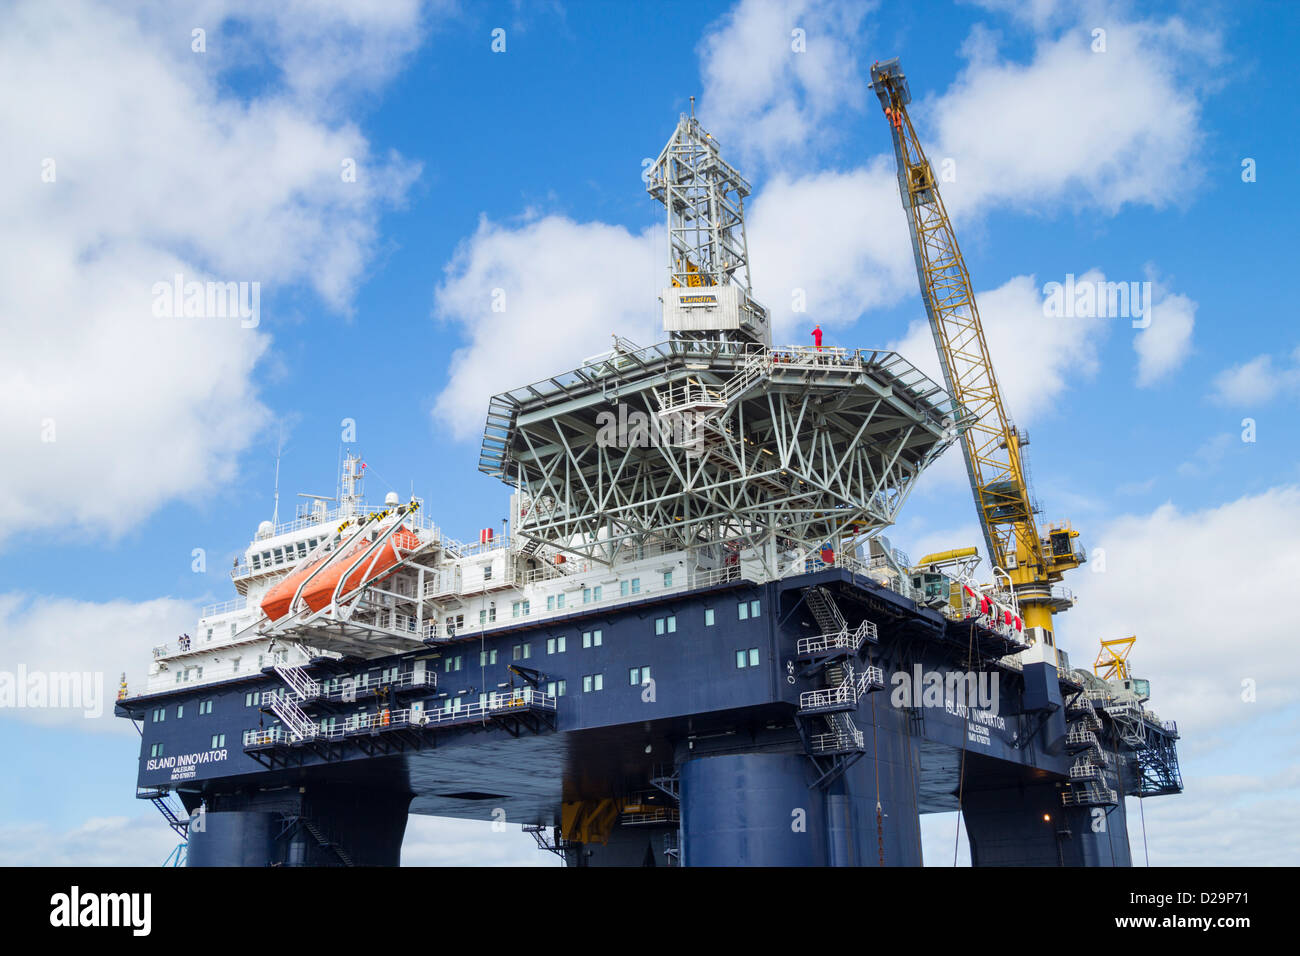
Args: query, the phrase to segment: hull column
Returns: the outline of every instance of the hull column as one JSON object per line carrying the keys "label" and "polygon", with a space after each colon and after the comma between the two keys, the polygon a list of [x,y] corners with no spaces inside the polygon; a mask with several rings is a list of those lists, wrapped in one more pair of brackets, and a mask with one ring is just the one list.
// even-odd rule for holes
{"label": "hull column", "polygon": [[191,807],[188,841],[188,866],[398,866],[411,795],[333,783],[286,790],[240,792],[215,798],[201,813]]}
{"label": "hull column", "polygon": [[968,834],[973,866],[1131,866],[1131,860],[1124,805],[1085,807],[1063,808],[1060,788],[1055,784],[1040,784],[1005,789],[980,791],[966,794],[963,803],[963,818]]}

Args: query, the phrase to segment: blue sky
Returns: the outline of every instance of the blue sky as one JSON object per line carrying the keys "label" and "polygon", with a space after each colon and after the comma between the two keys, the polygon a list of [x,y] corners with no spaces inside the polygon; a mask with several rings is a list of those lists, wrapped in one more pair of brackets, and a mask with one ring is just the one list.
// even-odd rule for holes
{"label": "blue sky", "polygon": [[[1060,626],[1076,664],[1091,659],[1100,638],[1139,634],[1134,656],[1162,715],[1180,720],[1187,794],[1145,808],[1152,862],[1281,863],[1297,858],[1297,656],[1286,616],[1267,606],[1295,592],[1298,573],[1300,342],[1281,299],[1295,253],[1297,108],[1290,58],[1300,17],[1289,4],[791,3],[352,5],[344,8],[209,1],[184,14],[156,6],[13,5],[0,36],[5,225],[13,255],[0,266],[2,436],[11,456],[0,486],[0,668],[66,665],[141,675],[150,647],[192,627],[200,604],[233,596],[224,570],[271,511],[276,442],[283,433],[282,516],[300,491],[333,494],[343,419],[354,419],[372,496],[415,488],[442,527],[462,538],[505,517],[506,491],[475,468],[485,397],[567,367],[607,347],[611,331],[651,342],[665,254],[662,219],[639,177],[695,94],[700,117],[755,186],[748,210],[754,293],[774,311],[778,341],[803,343],[819,321],[832,345],[893,347],[937,376],[895,188],[887,128],[865,84],[871,61],[899,55],[911,81],[913,118],[933,161],[952,159],[956,178],[942,185],[976,289],[1011,414],[1030,430],[1033,480],[1047,520],[1071,519],[1098,560],[1070,580],[1081,601]],[[0,781],[0,843],[11,862],[161,862],[171,831],[132,798],[137,738],[123,721],[0,710],[0,745],[13,772]],[[978,541],[969,494],[955,450],[926,475],[891,538],[911,554]],[[259,324],[162,322],[149,315],[150,286],[174,274],[261,284]],[[1153,284],[1155,308],[1145,330],[1122,318],[1053,319],[1042,314],[1043,286],[1071,275]],[[527,837],[418,820],[407,843],[409,862],[538,861]],[[953,817],[927,821],[938,859],[949,855]],[[808,313],[792,312],[793,290],[806,292]],[[507,295],[506,313],[489,309],[494,288]],[[192,571],[194,548],[206,551],[207,572]],[[356,160],[356,183],[339,176],[345,160]]]}

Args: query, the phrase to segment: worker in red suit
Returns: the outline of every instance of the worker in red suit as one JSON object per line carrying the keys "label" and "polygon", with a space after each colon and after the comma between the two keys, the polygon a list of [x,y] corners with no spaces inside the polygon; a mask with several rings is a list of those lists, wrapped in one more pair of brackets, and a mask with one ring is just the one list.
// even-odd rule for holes
{"label": "worker in red suit", "polygon": [[817,350],[822,350],[822,338],[823,334],[818,323],[811,334],[814,340],[814,343]]}

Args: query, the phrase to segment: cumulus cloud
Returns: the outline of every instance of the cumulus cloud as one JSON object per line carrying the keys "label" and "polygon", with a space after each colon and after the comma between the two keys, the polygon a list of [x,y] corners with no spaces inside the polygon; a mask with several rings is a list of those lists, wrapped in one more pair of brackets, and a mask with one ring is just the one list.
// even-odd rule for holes
{"label": "cumulus cloud", "polygon": [[[867,167],[846,172],[824,172],[798,177],[779,174],[770,179],[749,207],[747,224],[756,297],[771,310],[775,342],[803,344],[813,319],[827,326],[852,324],[867,310],[892,304],[917,289],[915,268],[892,160],[879,157]],[[804,312],[795,312],[796,300]]]}
{"label": "cumulus cloud", "polygon": [[[1034,276],[1014,276],[999,288],[975,294],[991,359],[1007,413],[1021,428],[1037,421],[1060,405],[1058,400],[1072,383],[1093,376],[1098,368],[1098,350],[1109,333],[1107,320],[1091,317],[1045,315],[1043,297]],[[937,382],[944,382],[928,320],[913,321],[903,339],[891,345]],[[1099,272],[1091,271],[1080,278],[1080,282],[1105,281]]]}
{"label": "cumulus cloud", "polygon": [[[355,79],[351,69],[305,77],[296,72],[306,56],[279,8],[211,2],[203,7],[208,54],[193,51],[189,22],[143,15],[144,8],[29,3],[10,8],[0,39],[0,82],[15,93],[0,102],[0,134],[17,147],[0,156],[0,174],[10,186],[0,198],[8,252],[0,266],[0,323],[7,346],[0,355],[0,400],[7,408],[0,431],[13,463],[0,478],[0,536],[46,527],[120,533],[170,499],[198,495],[230,478],[238,455],[268,418],[252,374],[268,347],[274,295],[305,286],[329,307],[345,310],[374,246],[379,207],[399,199],[417,170],[394,157],[376,158],[356,127],[326,114],[324,90]],[[248,318],[159,316],[156,285],[185,281],[246,283],[246,306],[257,282],[259,313]],[[239,96],[225,79],[225,70],[247,65],[232,54],[249,24],[259,26],[268,17],[272,78],[251,94]],[[401,21],[398,7],[380,14],[374,35],[360,12],[341,6],[316,8],[307,31],[313,37],[346,23],[359,47],[374,51]],[[357,163],[356,182],[344,182],[344,161]]]}
{"label": "cumulus cloud", "polygon": [[1138,362],[1137,384],[1144,387],[1153,385],[1168,377],[1182,365],[1191,352],[1197,303],[1183,294],[1171,294],[1156,282],[1151,285],[1153,300],[1150,304],[1150,324],[1136,333],[1134,344]]}
{"label": "cumulus cloud", "polygon": [[[1119,516],[1097,529],[1092,539],[1090,561],[1070,582],[1080,601],[1062,625],[1068,651],[1080,661],[1094,653],[1100,636],[1139,636],[1132,658],[1139,676],[1152,676],[1155,707],[1167,718],[1177,719],[1193,738],[1240,725],[1258,713],[1295,705],[1300,695],[1300,656],[1294,652],[1294,629],[1284,614],[1255,613],[1262,596],[1290,594],[1300,565],[1300,486],[1283,486],[1199,511],[1183,511],[1170,502],[1148,514]],[[1251,689],[1256,702],[1245,701],[1244,690]]]}
{"label": "cumulus cloud", "polygon": [[458,328],[467,343],[453,354],[447,386],[438,398],[433,412],[461,439],[480,433],[489,396],[549,377],[611,347],[614,332],[645,346],[662,338],[657,295],[668,279],[651,230],[638,234],[603,223],[578,223],[561,216],[549,216],[512,227],[481,220],[478,231],[457,249],[435,294],[435,317]]}
{"label": "cumulus cloud", "polygon": [[[744,0],[708,30],[699,48],[704,88],[699,113],[727,151],[775,168],[747,205],[755,296],[771,309],[776,342],[803,342],[809,322],[848,326],[867,312],[917,294],[910,242],[897,191],[892,152],[847,170],[824,170],[826,114],[861,107],[866,77],[851,51],[862,40],[866,11],[861,5]],[[1218,57],[1218,36],[1175,19],[1133,22],[1110,18],[1106,53],[1092,53],[1088,30],[1072,29],[1040,34],[1028,64],[999,60],[989,32],[977,31],[966,46],[969,64],[951,88],[918,106],[939,143],[931,159],[954,158],[957,181],[943,185],[950,206],[966,222],[996,207],[1048,212],[1058,206],[1094,207],[1112,215],[1127,203],[1160,207],[1190,194],[1197,180],[1201,86],[1182,66],[1191,50],[1205,62]],[[626,328],[632,315],[650,338],[660,338],[656,308],[642,312],[628,302],[657,293],[662,279],[652,264],[663,256],[663,240],[596,223],[551,225],[567,255],[555,257],[537,243],[542,226],[533,220],[519,226],[487,225],[463,246],[438,292],[435,314],[463,325],[468,344],[458,352],[436,412],[467,438],[480,426],[484,401],[492,391],[538,378],[589,352],[577,345]],[[1030,300],[1031,281],[1022,277],[980,297],[989,331],[995,362],[1017,421],[1029,421],[1065,387],[1066,373],[1091,375],[1103,329],[1084,320],[1042,321],[1041,304]],[[1184,296],[1165,294],[1150,327],[1135,340],[1141,384],[1153,384],[1179,366],[1189,352],[1196,305]],[[491,288],[508,286],[497,278],[529,279],[529,289],[548,290],[557,304],[538,303],[527,315],[544,317],[545,327],[527,318],[488,315]],[[908,356],[925,361],[935,351],[924,324],[914,325],[900,346]],[[595,234],[616,238],[601,251],[599,271],[572,255],[588,249]],[[526,357],[497,347],[504,337],[529,344]],[[792,52],[790,30],[807,32],[808,53]],[[1038,25],[1053,23],[1059,11],[1044,3],[1033,18]],[[624,293],[606,286],[605,276],[633,276]],[[537,276],[528,259],[544,255],[549,271]]]}
{"label": "cumulus cloud", "polygon": [[[166,598],[137,602],[121,600],[100,602],[9,593],[0,596],[0,717],[46,726],[62,726],[85,730],[134,734],[130,722],[112,716],[120,677],[125,672],[132,695],[145,690],[145,657],[140,648],[167,642],[180,633],[192,631],[199,609],[189,602]],[[6,699],[10,688],[23,699]]]}
{"label": "cumulus cloud", "polygon": [[1213,381],[1211,397],[1218,403],[1233,406],[1245,406],[1269,403],[1280,395],[1293,394],[1300,390],[1300,347],[1278,360],[1268,354],[1262,354],[1243,363],[1234,365],[1218,373]]}
{"label": "cumulus cloud", "polygon": [[700,116],[712,133],[746,161],[786,163],[797,156],[802,163],[805,152],[816,144],[825,145],[836,139],[831,117],[841,118],[846,110],[858,111],[866,101],[866,91],[856,54],[865,17],[872,5],[860,2],[840,3],[829,0],[743,0],[711,27],[698,46],[703,85]]}
{"label": "cumulus cloud", "polygon": [[1074,8],[1064,4],[1059,0],[972,0],[975,4],[991,11],[1007,15],[1027,23],[1034,28],[1041,30],[1051,24],[1059,22],[1065,12]]}
{"label": "cumulus cloud", "polygon": [[149,21],[159,24],[169,17],[182,36],[188,36],[193,25],[226,26],[207,51],[222,69],[237,68],[250,62],[267,61],[278,65],[276,78],[284,92],[313,111],[329,111],[378,90],[398,72],[421,42],[425,26],[455,9],[454,0],[391,0],[358,3],[353,0],[284,0],[270,5],[256,0],[201,0],[191,8],[174,11],[149,7]]}
{"label": "cumulus cloud", "polygon": [[1032,58],[1026,64],[998,59],[990,33],[979,30],[966,48],[969,64],[948,91],[927,99],[915,110],[937,143],[928,155],[937,167],[944,158],[955,162],[955,180],[944,186],[945,201],[952,212],[961,216],[999,205],[1049,215],[1058,207],[1095,207],[1112,214],[1128,203],[1161,207],[1190,196],[1203,175],[1196,155],[1203,136],[1200,127],[1202,85],[1196,71],[1221,58],[1218,36],[1177,19],[1128,22],[1108,16],[1104,52],[1095,51],[1091,30],[1081,26],[1038,38]]}

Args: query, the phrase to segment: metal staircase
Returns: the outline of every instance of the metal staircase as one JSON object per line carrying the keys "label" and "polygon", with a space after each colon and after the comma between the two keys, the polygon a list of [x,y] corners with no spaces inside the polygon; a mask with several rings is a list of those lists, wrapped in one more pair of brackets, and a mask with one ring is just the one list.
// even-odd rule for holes
{"label": "metal staircase", "polygon": [[560,827],[550,827],[539,824],[527,824],[523,826],[523,831],[533,836],[538,848],[555,854],[562,860],[568,863],[568,853],[579,845],[564,838]]}
{"label": "metal staircase", "polygon": [[320,697],[320,685],[309,678],[303,668],[290,665],[276,664],[274,670],[284,681],[291,694],[283,693],[277,690],[267,691],[262,694],[261,702],[264,708],[268,708],[289,730],[294,740],[308,740],[316,737],[318,728],[315,721],[303,711],[297,702]]}
{"label": "metal staircase", "polygon": [[730,428],[712,419],[704,418],[695,423],[692,438],[683,444],[695,457],[707,457],[709,461],[737,478],[741,478],[770,494],[784,495],[789,492],[792,479],[782,475],[775,469],[770,473],[753,474],[753,467],[747,467],[738,457],[735,449],[739,440],[735,438]]}
{"label": "metal staircase", "polygon": [[805,744],[805,750],[819,773],[817,786],[824,786],[835,780],[865,753],[864,734],[856,725],[852,716],[864,695],[884,687],[883,670],[864,661],[866,645],[878,640],[876,626],[869,620],[850,626],[829,590],[819,585],[804,589],[804,602],[813,616],[818,630],[817,635],[800,639],[796,645],[796,656],[805,663],[803,674],[816,682],[814,689],[801,692],[795,720]]}
{"label": "metal staircase", "polygon": [[311,678],[304,668],[296,665],[276,664],[273,669],[300,700],[308,700],[318,698],[321,692],[320,684]]}
{"label": "metal staircase", "polygon": [[737,372],[720,386],[712,386],[693,379],[655,392],[661,418],[689,411],[703,413],[717,413],[723,411],[760,381],[770,376],[772,365],[771,354],[765,350],[750,354]]}
{"label": "metal staircase", "polygon": [[669,831],[663,835],[663,855],[670,861],[670,865],[680,865],[680,846],[679,831]]}
{"label": "metal staircase", "polygon": [[802,638],[797,642],[797,653],[800,658],[811,659],[823,656],[844,653],[856,654],[866,642],[875,643],[879,640],[876,625],[872,622],[864,621],[852,630],[846,625],[836,632],[824,632],[814,637]]}
{"label": "metal staircase", "polygon": [[1069,771],[1069,781],[1066,790],[1062,792],[1062,805],[1068,807],[1115,806],[1119,800],[1117,793],[1110,785],[1111,762],[1101,745],[1098,735],[1103,729],[1102,722],[1089,696],[1081,690],[1065,702],[1066,717],[1069,722],[1065,744],[1065,750],[1075,756]]}
{"label": "metal staircase", "polygon": [[805,589],[804,598],[805,604],[814,616],[819,632],[823,635],[838,633],[847,628],[847,623],[830,593],[825,587],[816,586]]}
{"label": "metal staircase", "polygon": [[880,668],[873,665],[856,674],[851,662],[842,665],[838,663],[828,664],[823,673],[829,685],[823,689],[801,692],[799,713],[803,715],[836,712],[850,712],[855,710],[862,695],[872,690],[883,688],[883,674]]}
{"label": "metal staircase", "polygon": [[303,829],[310,834],[320,847],[332,851],[344,866],[350,867],[355,866],[353,859],[341,845],[328,836],[314,820],[304,817],[301,821]]}
{"label": "metal staircase", "polygon": [[[316,845],[329,852],[345,867],[357,866],[350,853],[319,823],[304,812],[284,814],[279,839],[291,837],[299,830],[306,833]],[[310,865],[309,861],[304,861],[304,865]]]}
{"label": "metal staircase", "polygon": [[184,812],[182,807],[180,811],[170,801],[170,791],[164,788],[137,789],[137,799],[149,799],[160,812],[168,824],[184,841],[187,837],[189,817]]}

